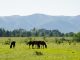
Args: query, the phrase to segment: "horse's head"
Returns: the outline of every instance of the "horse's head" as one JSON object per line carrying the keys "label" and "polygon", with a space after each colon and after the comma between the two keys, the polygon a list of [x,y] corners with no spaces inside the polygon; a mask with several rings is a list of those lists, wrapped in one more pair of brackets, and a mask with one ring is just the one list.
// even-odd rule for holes
{"label": "horse's head", "polygon": [[31,41],[29,41],[25,44],[30,45],[31,43]]}
{"label": "horse's head", "polygon": [[47,44],[45,42],[45,48],[47,48]]}

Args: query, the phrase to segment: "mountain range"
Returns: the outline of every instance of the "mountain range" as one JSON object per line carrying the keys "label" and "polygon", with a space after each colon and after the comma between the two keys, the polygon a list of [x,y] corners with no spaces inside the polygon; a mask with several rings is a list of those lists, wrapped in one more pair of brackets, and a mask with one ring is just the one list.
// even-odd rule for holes
{"label": "mountain range", "polygon": [[0,16],[0,28],[3,28],[7,30],[21,29],[24,29],[29,30],[35,27],[36,28],[41,29],[45,28],[46,29],[50,29],[48,30],[52,29],[50,30],[54,29],[52,30],[57,29],[62,32],[79,32],[80,30],[80,15],[76,16],[53,16],[42,14],[31,14],[33,15],[23,16],[16,15],[10,16]]}

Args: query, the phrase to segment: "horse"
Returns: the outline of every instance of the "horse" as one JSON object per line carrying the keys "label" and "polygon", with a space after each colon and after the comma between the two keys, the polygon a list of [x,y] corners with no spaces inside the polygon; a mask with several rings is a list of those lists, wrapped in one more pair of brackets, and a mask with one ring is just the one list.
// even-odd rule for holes
{"label": "horse", "polygon": [[35,44],[37,47],[38,48],[40,48],[42,45],[44,49],[44,45],[46,49],[47,47],[47,46],[45,42],[43,41],[31,41],[27,42],[27,45],[29,45],[29,49],[32,44],[32,48],[33,50]]}
{"label": "horse", "polygon": [[27,41],[27,46],[28,44],[30,49],[31,44],[33,49],[34,45],[34,42],[33,41],[29,41],[28,43]]}
{"label": "horse", "polygon": [[10,48],[14,48],[15,47],[15,43],[17,42],[13,41],[12,41],[10,45]]}
{"label": "horse", "polygon": [[46,49],[47,47],[46,42],[42,41],[38,41],[40,45],[42,45],[44,49],[44,45]]}

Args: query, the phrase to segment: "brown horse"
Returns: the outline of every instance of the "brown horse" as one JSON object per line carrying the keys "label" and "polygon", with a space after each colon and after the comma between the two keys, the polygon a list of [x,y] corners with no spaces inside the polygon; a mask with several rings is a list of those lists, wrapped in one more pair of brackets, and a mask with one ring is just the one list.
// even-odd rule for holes
{"label": "brown horse", "polygon": [[30,46],[29,47],[30,49],[31,44],[33,49],[35,44],[37,47],[38,48],[40,48],[42,45],[44,49],[44,45],[46,49],[47,47],[47,46],[45,42],[43,41],[30,41],[26,43]]}

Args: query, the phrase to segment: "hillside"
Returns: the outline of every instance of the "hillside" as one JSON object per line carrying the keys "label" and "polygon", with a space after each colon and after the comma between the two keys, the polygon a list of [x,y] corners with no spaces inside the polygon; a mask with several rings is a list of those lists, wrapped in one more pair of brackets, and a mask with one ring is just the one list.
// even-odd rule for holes
{"label": "hillside", "polygon": [[79,32],[80,30],[79,25],[80,27],[80,22],[79,24],[80,20],[80,16],[53,16],[41,14],[31,14],[33,15],[25,16],[20,16],[16,15],[12,16],[4,16],[2,17],[1,15],[0,20],[0,28],[9,29],[7,30],[19,29],[20,28],[29,30],[30,29],[35,28],[33,27],[40,28],[53,29],[57,29],[61,31],[62,32]]}

